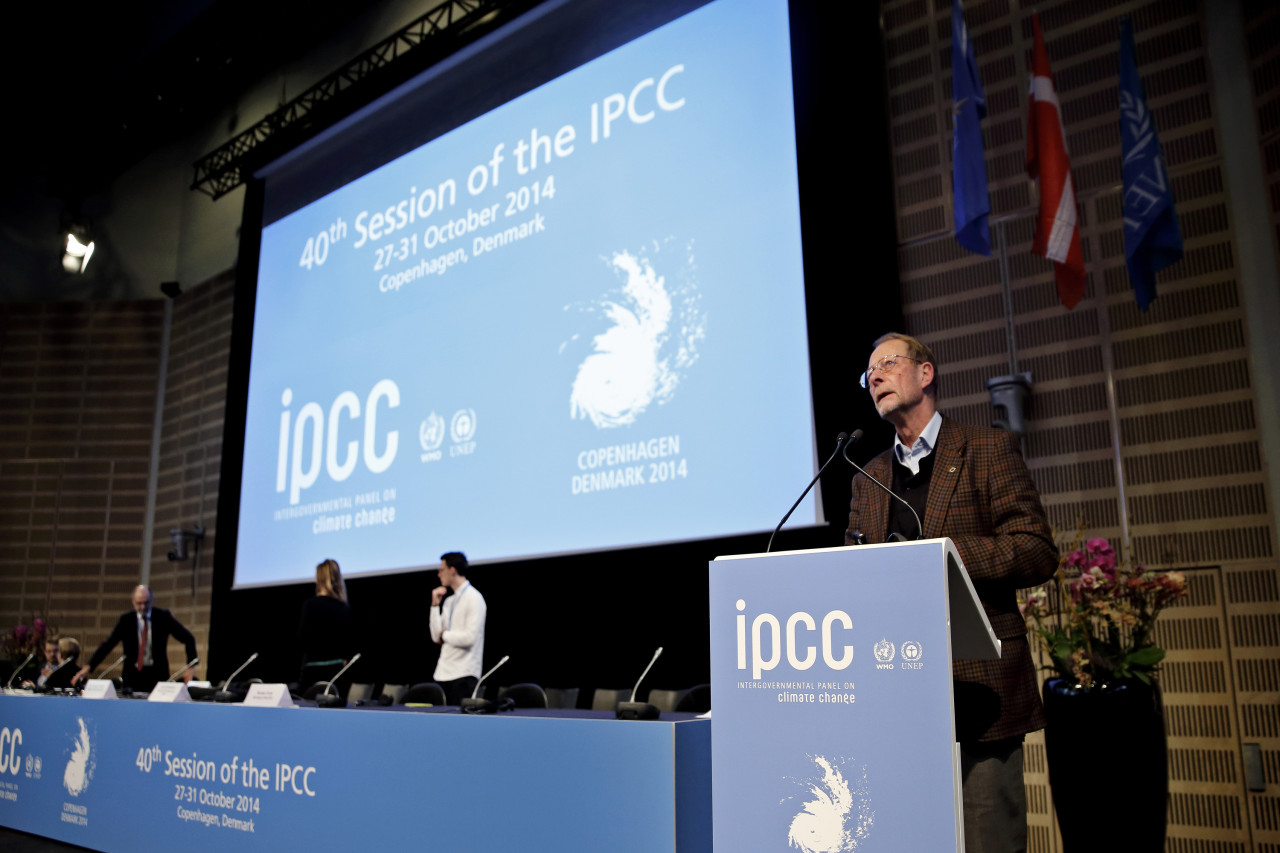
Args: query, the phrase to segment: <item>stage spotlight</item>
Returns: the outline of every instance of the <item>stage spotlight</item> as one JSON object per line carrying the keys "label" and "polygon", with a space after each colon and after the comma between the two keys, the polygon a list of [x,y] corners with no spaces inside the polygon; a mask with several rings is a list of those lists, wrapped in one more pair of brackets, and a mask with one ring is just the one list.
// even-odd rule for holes
{"label": "stage spotlight", "polygon": [[85,243],[72,232],[68,232],[66,236],[66,243],[62,263],[64,270],[69,273],[76,274],[84,272],[93,253],[95,244],[91,241]]}

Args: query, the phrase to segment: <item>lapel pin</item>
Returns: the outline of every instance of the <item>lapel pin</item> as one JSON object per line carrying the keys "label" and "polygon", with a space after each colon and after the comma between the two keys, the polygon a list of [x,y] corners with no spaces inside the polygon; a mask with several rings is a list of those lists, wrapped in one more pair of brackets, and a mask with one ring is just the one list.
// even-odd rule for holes
{"label": "lapel pin", "polygon": [[955,466],[951,466],[949,469],[949,473],[955,473],[957,469],[956,468]]}

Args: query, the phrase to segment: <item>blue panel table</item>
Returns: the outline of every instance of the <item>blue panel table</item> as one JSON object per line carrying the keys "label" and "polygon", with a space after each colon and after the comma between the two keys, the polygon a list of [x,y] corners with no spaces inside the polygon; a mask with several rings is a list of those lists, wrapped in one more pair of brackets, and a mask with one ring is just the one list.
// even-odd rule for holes
{"label": "blue panel table", "polygon": [[0,821],[2,825],[104,851],[358,849],[370,845],[388,849],[503,849],[525,851],[609,850],[639,853],[711,851],[710,720],[623,722],[606,715],[554,717],[550,713],[494,716],[312,708],[280,709],[3,694],[0,698]]}

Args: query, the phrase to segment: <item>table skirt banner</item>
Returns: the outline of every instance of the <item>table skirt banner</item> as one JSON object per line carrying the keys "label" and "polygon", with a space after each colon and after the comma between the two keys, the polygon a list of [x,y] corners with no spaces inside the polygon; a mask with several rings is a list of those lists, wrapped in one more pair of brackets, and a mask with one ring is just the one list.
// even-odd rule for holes
{"label": "table skirt banner", "polygon": [[602,850],[643,852],[710,850],[709,721],[625,722],[616,720],[323,709],[266,709],[198,704],[164,705],[134,701],[95,701],[68,697],[0,695],[0,825],[104,851],[265,849],[358,849],[372,843],[392,849],[419,849],[426,840],[437,849]]}

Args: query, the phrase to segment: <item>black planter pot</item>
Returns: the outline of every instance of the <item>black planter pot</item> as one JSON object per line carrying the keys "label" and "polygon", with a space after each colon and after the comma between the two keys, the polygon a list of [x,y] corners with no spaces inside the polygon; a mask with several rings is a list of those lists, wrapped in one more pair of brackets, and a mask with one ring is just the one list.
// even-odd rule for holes
{"label": "black planter pot", "polygon": [[1107,683],[1084,690],[1063,679],[1053,679],[1045,683],[1043,692],[1046,718],[1045,740],[1051,790],[1066,853],[1116,851],[1161,853],[1165,844],[1168,788],[1167,746],[1159,688],[1136,680]]}

